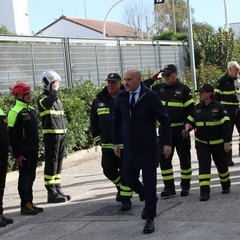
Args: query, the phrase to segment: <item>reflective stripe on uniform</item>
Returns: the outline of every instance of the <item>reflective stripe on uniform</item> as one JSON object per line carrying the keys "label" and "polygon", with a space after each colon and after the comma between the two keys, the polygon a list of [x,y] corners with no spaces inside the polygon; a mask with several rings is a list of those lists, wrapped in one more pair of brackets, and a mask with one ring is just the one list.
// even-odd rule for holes
{"label": "reflective stripe on uniform", "polygon": [[110,114],[110,109],[108,108],[98,108],[97,111],[98,115]]}
{"label": "reflective stripe on uniform", "polygon": [[40,117],[42,117],[46,115],[64,115],[64,111],[50,110],[46,110],[40,113]]}

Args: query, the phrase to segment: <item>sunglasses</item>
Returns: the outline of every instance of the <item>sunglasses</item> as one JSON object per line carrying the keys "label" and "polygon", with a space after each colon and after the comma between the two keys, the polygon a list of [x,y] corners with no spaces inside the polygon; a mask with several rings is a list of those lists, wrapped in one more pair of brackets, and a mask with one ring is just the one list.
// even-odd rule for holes
{"label": "sunglasses", "polygon": [[163,78],[168,77],[172,74],[171,72],[169,73],[162,73],[162,75],[161,75]]}

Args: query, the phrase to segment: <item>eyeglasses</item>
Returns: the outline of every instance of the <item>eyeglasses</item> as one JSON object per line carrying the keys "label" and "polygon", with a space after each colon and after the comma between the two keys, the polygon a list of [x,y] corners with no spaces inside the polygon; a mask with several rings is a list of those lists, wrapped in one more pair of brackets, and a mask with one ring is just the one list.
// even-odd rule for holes
{"label": "eyeglasses", "polygon": [[172,74],[171,72],[169,73],[162,73],[161,75],[163,78],[168,77]]}

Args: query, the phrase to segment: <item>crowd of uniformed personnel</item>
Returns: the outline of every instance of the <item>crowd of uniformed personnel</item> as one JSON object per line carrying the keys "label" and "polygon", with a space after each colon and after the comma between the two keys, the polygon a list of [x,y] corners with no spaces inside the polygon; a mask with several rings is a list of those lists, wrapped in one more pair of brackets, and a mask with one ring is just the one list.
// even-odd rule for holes
{"label": "crowd of uniformed personnel", "polygon": [[[207,201],[210,197],[211,161],[213,160],[217,168],[223,194],[229,194],[231,184],[228,166],[233,166],[231,150],[232,133],[235,124],[240,133],[240,115],[239,111],[240,91],[240,82],[238,78],[240,67],[236,61],[232,61],[228,63],[226,74],[217,81],[215,88],[209,84],[205,84],[198,89],[200,102],[195,105],[190,88],[181,82],[178,77],[177,67],[172,64],[167,65],[151,78],[142,81],[140,72],[136,69],[130,69],[125,72],[123,78],[125,85],[121,83],[122,77],[117,73],[111,73],[107,76],[105,89],[98,93],[92,104],[91,115],[91,127],[94,143],[101,146],[102,152],[102,162],[103,174],[116,186],[116,201],[121,203],[121,210],[126,211],[132,208],[131,198],[134,190],[139,195],[140,201],[145,201],[145,206],[141,215],[146,221],[143,231],[146,235],[155,231],[154,220],[158,198],[156,194],[156,169],[160,163],[161,172],[164,188],[160,196],[166,198],[176,195],[172,159],[175,150],[180,160],[181,196],[185,197],[189,195],[192,171],[191,164],[191,156],[190,131],[194,130],[196,151],[199,165],[199,175],[200,201]],[[0,110],[0,203],[0,228],[14,222],[3,214],[3,198],[7,168],[8,152],[9,144],[11,147],[19,170],[18,189],[21,202],[20,214],[33,215],[43,212],[43,208],[36,206],[33,202],[33,187],[38,159],[38,135],[37,116],[35,110],[30,106],[31,98],[31,89],[26,83],[20,82],[13,87],[12,92],[16,99],[16,104],[10,111],[7,117],[1,109]],[[42,122],[44,139],[45,158],[44,181],[48,196],[47,201],[51,203],[59,203],[68,201],[71,197],[63,192],[61,186],[61,173],[66,141],[66,125],[63,106],[57,95],[61,78],[56,72],[50,70],[42,72],[42,79],[44,91],[38,98],[38,108]],[[158,136],[151,130],[157,126],[158,119]],[[161,77],[164,81],[160,83],[156,83]],[[143,181],[139,180],[141,170]]]}

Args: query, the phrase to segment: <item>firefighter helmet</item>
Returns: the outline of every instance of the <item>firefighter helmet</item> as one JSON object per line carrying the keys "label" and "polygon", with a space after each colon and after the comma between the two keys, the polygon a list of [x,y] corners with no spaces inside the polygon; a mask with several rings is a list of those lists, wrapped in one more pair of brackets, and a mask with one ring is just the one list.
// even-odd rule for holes
{"label": "firefighter helmet", "polygon": [[49,90],[50,90],[51,85],[52,83],[57,81],[61,81],[61,78],[55,71],[51,70],[48,70],[44,71],[41,75],[41,77],[43,84],[44,89]]}
{"label": "firefighter helmet", "polygon": [[23,95],[31,92],[31,88],[27,83],[23,82],[20,82],[16,83],[12,89],[12,95],[15,96],[18,94],[22,94]]}

